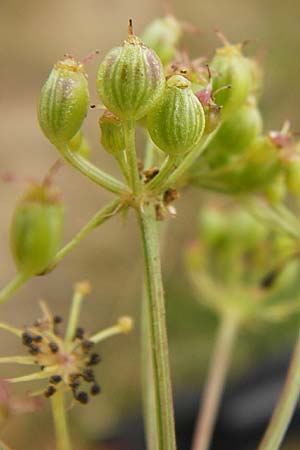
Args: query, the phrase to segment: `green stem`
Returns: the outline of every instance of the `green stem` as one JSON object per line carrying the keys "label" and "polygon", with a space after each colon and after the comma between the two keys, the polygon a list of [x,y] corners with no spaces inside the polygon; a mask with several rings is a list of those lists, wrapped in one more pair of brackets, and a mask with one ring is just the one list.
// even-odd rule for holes
{"label": "green stem", "polygon": [[161,167],[159,172],[147,185],[147,190],[154,190],[158,187],[159,188],[163,183],[175,169],[176,170],[177,165],[178,157],[170,156],[168,156]]}
{"label": "green stem", "polygon": [[141,191],[141,184],[140,177],[137,164],[137,160],[135,142],[135,122],[131,120],[124,122],[124,129],[125,141],[127,160],[129,168],[129,172],[131,188],[135,196],[138,197]]}
{"label": "green stem", "polygon": [[192,450],[207,450],[209,449],[220,403],[224,388],[232,353],[233,347],[237,333],[237,322],[227,313],[223,318],[217,336],[206,384],[204,391],[202,403],[198,417],[193,441]]}
{"label": "green stem", "polygon": [[279,450],[291,420],[299,399],[300,389],[300,330],[299,332],[294,350],[291,360],[285,384],[279,400],[276,407],[271,420],[258,450]]}
{"label": "green stem", "polygon": [[107,190],[116,194],[121,195],[127,191],[127,186],[110,175],[101,170],[96,166],[83,157],[79,154],[70,150],[67,145],[63,146],[57,146],[60,153],[67,162],[68,162],[76,169],[92,181],[101,186]]}
{"label": "green stem", "polygon": [[76,235],[59,251],[51,264],[51,268],[61,261],[71,250],[73,250],[90,231],[104,223],[116,213],[120,210],[119,207],[121,207],[121,203],[120,199],[115,199],[109,203],[98,211]]}
{"label": "green stem", "polygon": [[146,438],[146,446],[147,450],[157,450],[159,447],[159,443],[156,422],[156,416],[155,393],[153,384],[154,374],[151,353],[151,342],[149,325],[148,301],[146,287],[144,287],[142,299],[141,318],[141,363],[142,389],[143,411],[143,415]]}
{"label": "green stem", "polygon": [[145,269],[145,283],[148,302],[149,330],[151,345],[151,356],[153,367],[153,378],[155,398],[155,407],[153,412],[156,416],[155,420],[157,436],[155,440],[158,444],[155,450],[176,450],[176,444],[173,405],[169,360],[168,344],[165,317],[165,309],[164,294],[162,280],[159,244],[157,225],[154,206],[151,204],[145,204],[143,212],[138,212],[138,218],[143,246]]}
{"label": "green stem", "polygon": [[162,191],[166,190],[168,187],[176,185],[176,184],[189,169],[209,144],[219,128],[216,128],[212,133],[207,136],[203,137],[199,145],[192,150],[185,157],[179,165],[174,171],[165,181],[161,186]]}
{"label": "green stem", "polygon": [[129,177],[127,163],[124,157],[124,152],[122,152],[115,155],[114,155],[116,160],[123,175],[126,181],[129,182]]}
{"label": "green stem", "polygon": [[18,273],[9,283],[8,285],[3,288],[0,292],[0,304],[2,304],[9,300],[11,296],[13,296],[16,291],[25,284],[29,277],[21,273]]}
{"label": "green stem", "polygon": [[64,393],[62,389],[58,389],[56,393],[52,396],[51,401],[52,411],[55,430],[56,436],[56,450],[71,450],[71,445],[66,415],[64,397]]}

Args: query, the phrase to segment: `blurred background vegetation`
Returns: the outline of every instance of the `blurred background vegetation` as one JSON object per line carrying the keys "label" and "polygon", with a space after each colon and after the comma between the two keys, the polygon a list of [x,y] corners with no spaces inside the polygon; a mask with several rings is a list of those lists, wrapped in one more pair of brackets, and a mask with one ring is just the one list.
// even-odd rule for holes
{"label": "blurred background vegetation", "polygon": [[[36,102],[40,88],[53,64],[67,52],[80,59],[96,48],[100,49],[100,59],[107,50],[124,39],[129,16],[134,19],[136,34],[140,33],[148,22],[163,12],[159,1],[115,0],[54,0],[50,2],[33,0],[3,0],[0,6],[0,123],[1,137],[0,172],[13,172],[22,182],[11,184],[1,183],[0,233],[1,239],[0,282],[3,286],[16,272],[9,250],[9,224],[13,208],[24,187],[23,179],[32,177],[41,179],[58,155],[41,133],[36,118]],[[84,435],[93,436],[109,433],[140,407],[139,338],[139,310],[141,298],[141,286],[142,266],[135,222],[130,216],[126,222],[116,218],[95,231],[48,276],[34,279],[7,304],[1,308],[1,319],[20,326],[31,323],[38,314],[37,300],[45,297],[55,312],[66,316],[70,302],[72,287],[76,281],[89,278],[93,286],[93,293],[86,301],[81,323],[92,331],[110,325],[122,314],[131,314],[136,320],[136,330],[129,336],[116,338],[102,345],[101,352],[104,361],[98,371],[104,393],[87,408],[76,407],[72,410],[73,432],[81,440]],[[290,119],[294,130],[299,131],[300,77],[300,60],[298,56],[300,41],[299,27],[300,5],[298,0],[205,1],[185,0],[172,0],[177,17],[191,22],[201,30],[201,36],[187,38],[192,57],[211,56],[218,43],[212,28],[218,26],[232,42],[250,40],[249,53],[264,49],[265,87],[261,103],[266,129],[279,129],[286,118]],[[183,248],[195,235],[196,219],[201,203],[214,200],[214,195],[208,196],[197,190],[189,190],[183,194],[178,204],[178,218],[171,223],[168,233],[164,258],[164,274],[166,282],[172,365],[175,389],[179,391],[188,386],[200,388],[206,370],[215,328],[215,318],[198,306],[184,272],[183,261]],[[108,198],[108,194],[95,186],[68,167],[63,167],[55,179],[63,191],[67,209],[65,235],[66,242]],[[294,326],[286,326],[279,331],[277,327],[260,329],[251,335],[242,336],[235,355],[233,377],[237,377],[259,361],[266,353],[277,353],[280,348],[288,347],[294,334]],[[48,410],[44,413],[14,418],[4,431],[5,438],[15,448],[38,449],[45,448],[45,437],[51,439],[52,430],[47,419]],[[85,125],[86,133],[93,147],[92,160],[104,169],[117,175],[118,171],[112,158],[101,149],[98,143],[97,110],[91,110]],[[19,353],[21,344],[1,331],[0,355]],[[92,103],[97,103],[94,85],[96,71],[99,61],[96,57],[88,66]],[[15,367],[1,367],[1,377],[16,375]],[[22,385],[18,389],[21,393],[32,387]]]}

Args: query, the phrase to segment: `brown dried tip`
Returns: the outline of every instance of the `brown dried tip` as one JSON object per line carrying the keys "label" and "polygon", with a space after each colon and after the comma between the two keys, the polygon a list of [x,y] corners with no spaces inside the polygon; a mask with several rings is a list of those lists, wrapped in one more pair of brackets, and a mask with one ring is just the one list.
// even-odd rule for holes
{"label": "brown dried tip", "polygon": [[129,19],[128,24],[128,33],[129,37],[132,36],[134,36],[133,27],[133,20],[131,19]]}

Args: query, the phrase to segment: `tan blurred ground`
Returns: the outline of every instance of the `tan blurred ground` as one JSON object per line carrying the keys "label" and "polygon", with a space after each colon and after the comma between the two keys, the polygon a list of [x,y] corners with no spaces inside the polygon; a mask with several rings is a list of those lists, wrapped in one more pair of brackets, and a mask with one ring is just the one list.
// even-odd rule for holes
{"label": "tan blurred ground", "polygon": [[[56,158],[56,152],[41,134],[36,120],[35,105],[39,90],[52,64],[67,52],[82,58],[95,48],[100,48],[100,56],[124,38],[127,19],[133,16],[136,32],[162,11],[159,2],[140,1],[64,0],[41,1],[1,0],[0,7],[0,122],[1,139],[0,172],[12,171],[19,177],[42,177]],[[32,281],[8,304],[1,308],[1,320],[8,320],[19,326],[30,322],[37,314],[37,299],[44,296],[56,311],[63,314],[67,310],[74,281],[87,278],[92,281],[94,288],[83,313],[83,324],[94,330],[109,325],[121,314],[132,314],[138,322],[138,311],[141,270],[139,247],[136,242],[137,231],[132,218],[125,223],[116,218],[88,237],[51,275]],[[267,125],[279,128],[283,120],[290,117],[295,130],[300,131],[298,106],[300,102],[300,61],[299,57],[300,39],[299,27],[300,5],[298,0],[215,1],[203,2],[188,0],[181,2],[177,0],[173,5],[178,16],[191,21],[204,32],[197,40],[189,38],[193,56],[205,54],[210,55],[217,41],[211,29],[217,25],[232,41],[249,39],[255,41],[252,46],[266,49],[265,65],[266,69],[265,91],[262,103]],[[80,409],[73,412],[75,425],[80,418],[83,429],[89,434],[109,430],[138,404],[138,330],[130,337],[118,338],[103,345],[103,363],[100,372],[104,393],[94,403],[94,408]],[[69,239],[110,196],[65,166],[57,177],[58,184],[62,187],[67,205],[67,220],[64,239]],[[182,242],[191,238],[199,194],[195,192],[184,196],[179,205],[179,216],[170,233],[167,252],[171,257],[172,263],[166,265],[169,272],[179,264]],[[22,189],[20,184],[13,185],[1,183],[0,230],[1,241],[0,272],[0,284],[4,285],[15,273],[8,246],[8,229],[12,209]],[[43,437],[41,431],[51,434],[41,415],[27,420],[17,418],[7,429],[5,434],[16,448],[37,450],[42,448]],[[114,162],[98,146],[97,112],[91,110],[86,126],[88,137],[95,148],[92,157],[102,168],[117,174]],[[13,338],[1,332],[0,341],[0,354],[7,354],[21,350]],[[98,101],[93,87],[98,59],[88,65],[93,103]],[[184,355],[187,344],[183,334],[178,336],[178,346],[172,345]],[[0,372],[2,377],[15,373],[15,367],[7,367]],[[187,353],[187,374],[192,370],[189,365],[196,354]],[[181,384],[183,375],[180,371],[174,377]],[[174,365],[183,362],[175,353]],[[19,445],[26,441],[26,447]],[[20,386],[21,393],[26,387]]]}

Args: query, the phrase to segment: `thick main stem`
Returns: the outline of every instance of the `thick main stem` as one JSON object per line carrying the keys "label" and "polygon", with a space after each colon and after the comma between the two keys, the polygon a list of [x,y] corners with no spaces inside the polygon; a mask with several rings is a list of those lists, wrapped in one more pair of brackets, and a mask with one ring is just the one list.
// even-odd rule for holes
{"label": "thick main stem", "polygon": [[72,450],[69,433],[66,414],[65,407],[64,396],[64,392],[60,388],[51,399],[52,412],[56,436],[56,450]]}
{"label": "thick main stem", "polygon": [[155,428],[157,433],[156,440],[158,445],[157,450],[176,450],[176,444],[172,393],[169,360],[168,344],[166,327],[164,294],[162,280],[160,257],[158,233],[154,207],[151,203],[145,205],[143,212],[138,212],[138,218],[143,246],[145,266],[145,285],[148,303],[149,334],[151,346],[151,356],[153,367],[153,379],[155,399],[155,405],[153,413],[156,414],[156,424]]}
{"label": "thick main stem", "polygon": [[289,425],[299,399],[300,389],[300,331],[299,331],[296,343],[292,357],[285,384],[278,402],[268,427],[262,440],[258,450],[278,450],[280,447]]}
{"label": "thick main stem", "polygon": [[224,388],[232,353],[233,345],[235,340],[237,329],[237,322],[230,316],[225,315],[220,326],[216,340],[207,380],[204,391],[202,403],[196,424],[195,432],[193,441],[192,450],[208,450],[210,445],[220,403]]}

